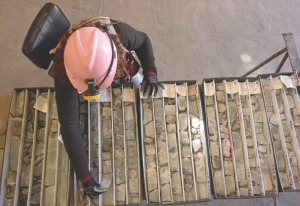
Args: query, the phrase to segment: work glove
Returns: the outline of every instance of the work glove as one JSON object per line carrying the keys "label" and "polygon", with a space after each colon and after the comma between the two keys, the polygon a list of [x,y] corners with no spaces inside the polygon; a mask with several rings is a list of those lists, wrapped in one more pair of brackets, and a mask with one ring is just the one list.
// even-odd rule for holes
{"label": "work glove", "polygon": [[152,69],[150,69],[150,71],[145,72],[144,76],[143,81],[142,83],[146,84],[144,88],[143,95],[144,97],[149,86],[150,92],[149,90],[149,95],[153,95],[152,94],[154,90],[154,97],[155,97],[158,91],[158,86],[162,88],[163,89],[165,89],[166,88],[162,85],[164,84],[159,83],[155,72],[154,73]]}
{"label": "work glove", "polygon": [[92,199],[94,199],[98,198],[99,195],[107,191],[107,188],[102,187],[94,178],[93,176],[92,178],[91,178],[87,181],[83,183],[84,191],[84,198],[86,195],[88,196]]}
{"label": "work glove", "polygon": [[99,185],[91,186],[90,186],[86,188],[84,188],[84,193],[92,199],[97,199],[99,195],[107,191],[107,188],[103,188],[98,184]]}

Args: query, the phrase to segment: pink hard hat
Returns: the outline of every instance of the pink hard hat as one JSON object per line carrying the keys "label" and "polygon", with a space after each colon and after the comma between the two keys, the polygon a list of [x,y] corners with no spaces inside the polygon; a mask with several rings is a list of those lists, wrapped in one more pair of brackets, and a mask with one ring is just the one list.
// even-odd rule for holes
{"label": "pink hard hat", "polygon": [[95,85],[102,83],[99,88],[99,90],[104,90],[110,86],[114,78],[116,70],[117,64],[117,53],[116,48],[114,44],[106,32],[103,31],[96,27],[82,27],[75,31],[68,39],[65,47],[64,54],[64,63],[68,77],[73,86],[80,91],[86,91],[88,87],[85,81],[87,79],[95,79]]}

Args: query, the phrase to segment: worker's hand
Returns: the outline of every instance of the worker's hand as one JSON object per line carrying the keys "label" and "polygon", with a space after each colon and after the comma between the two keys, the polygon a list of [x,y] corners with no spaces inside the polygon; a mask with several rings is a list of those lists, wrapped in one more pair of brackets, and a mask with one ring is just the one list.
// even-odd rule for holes
{"label": "worker's hand", "polygon": [[149,95],[153,95],[152,94],[154,90],[154,98],[156,95],[158,90],[158,86],[162,88],[163,89],[165,89],[163,85],[164,84],[159,83],[156,75],[154,74],[146,74],[144,75],[143,84],[145,81],[145,85],[143,93],[144,97],[149,86],[150,92],[149,90]]}
{"label": "worker's hand", "polygon": [[85,194],[89,196],[91,199],[95,199],[99,198],[98,196],[103,193],[107,191],[107,188],[104,188],[99,185],[95,185],[97,186],[92,186],[85,188],[84,187]]}

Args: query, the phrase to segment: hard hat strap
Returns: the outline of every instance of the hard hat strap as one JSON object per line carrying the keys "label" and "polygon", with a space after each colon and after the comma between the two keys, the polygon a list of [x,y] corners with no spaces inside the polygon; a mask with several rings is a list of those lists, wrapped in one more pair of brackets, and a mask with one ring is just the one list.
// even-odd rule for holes
{"label": "hard hat strap", "polygon": [[113,44],[113,42],[110,36],[106,30],[104,30],[108,36],[110,40],[111,46],[112,56],[110,64],[108,69],[104,77],[101,82],[97,85],[95,87],[98,91],[100,87],[103,83],[109,74],[110,72],[114,61],[115,55]]}

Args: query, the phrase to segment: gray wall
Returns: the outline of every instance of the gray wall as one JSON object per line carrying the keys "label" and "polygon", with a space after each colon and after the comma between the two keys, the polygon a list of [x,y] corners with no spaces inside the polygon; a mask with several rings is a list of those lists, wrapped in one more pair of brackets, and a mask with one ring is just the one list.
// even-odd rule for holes
{"label": "gray wall", "polygon": [[[240,76],[273,54],[286,46],[281,33],[292,32],[299,49],[300,43],[300,20],[300,0],[266,0],[262,1],[238,0],[165,0],[161,1],[149,0],[128,0],[124,1],[118,0],[66,0],[62,1],[52,1],[60,7],[73,25],[84,19],[101,15],[110,17],[130,24],[137,29],[142,30],[150,36],[154,49],[159,78],[161,80],[196,80],[200,83],[203,78],[226,76]],[[48,76],[46,71],[39,69],[24,56],[21,51],[22,44],[29,27],[38,12],[47,1],[41,0],[37,1],[29,0],[24,1],[10,0],[0,0],[0,16],[1,20],[0,29],[1,33],[0,44],[0,78],[0,94],[10,94],[14,88],[23,87],[34,87],[53,86],[53,80]],[[282,58],[280,57],[253,74],[274,72]],[[287,61],[282,71],[290,71],[290,63]],[[248,57],[251,61],[245,62],[241,59],[241,55]]]}

